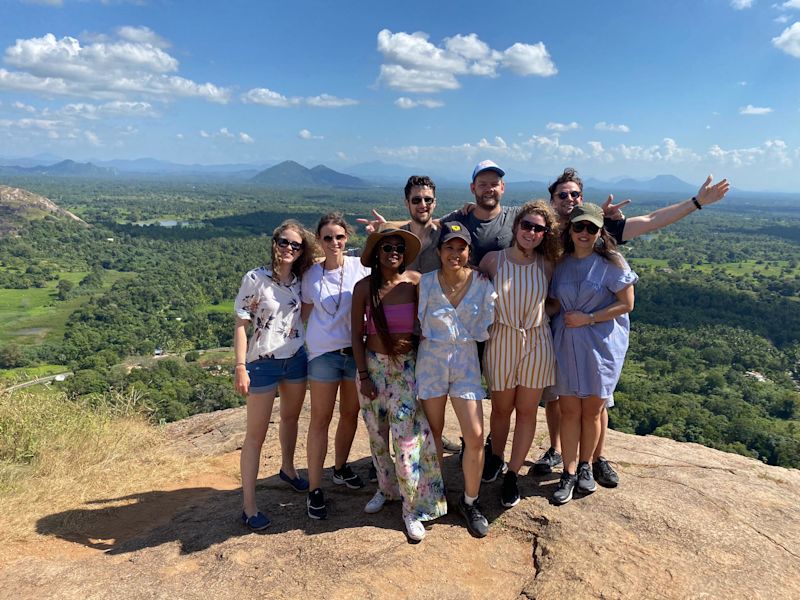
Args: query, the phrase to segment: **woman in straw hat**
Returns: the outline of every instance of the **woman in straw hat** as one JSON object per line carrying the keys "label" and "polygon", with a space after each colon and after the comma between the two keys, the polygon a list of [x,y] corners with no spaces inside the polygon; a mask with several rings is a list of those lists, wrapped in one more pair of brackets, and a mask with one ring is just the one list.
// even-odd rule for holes
{"label": "woman in straw hat", "polygon": [[[353,295],[352,318],[352,343],[357,366],[362,414],[369,434],[372,456],[377,472],[379,489],[365,507],[365,513],[379,512],[387,500],[402,499],[404,523],[409,540],[420,541],[425,537],[425,529],[422,523],[446,514],[447,509],[441,472],[430,427],[417,399],[415,376],[416,353],[414,332],[417,308],[417,288],[420,278],[418,271],[405,271],[405,265],[413,261],[419,253],[420,241],[412,232],[396,229],[387,229],[368,236],[361,258],[362,265],[370,267],[371,274],[356,284]],[[387,442],[389,430],[393,442],[394,461],[390,454]]]}

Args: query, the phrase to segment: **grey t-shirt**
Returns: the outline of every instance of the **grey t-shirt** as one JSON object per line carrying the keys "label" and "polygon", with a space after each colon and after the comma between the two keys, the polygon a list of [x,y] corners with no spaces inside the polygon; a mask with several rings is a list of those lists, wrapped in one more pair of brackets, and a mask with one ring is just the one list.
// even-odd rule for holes
{"label": "grey t-shirt", "polygon": [[[425,273],[439,269],[441,263],[437,249],[440,232],[440,228],[434,226],[427,246],[423,246],[419,254],[412,263],[408,264],[409,269]],[[411,225],[409,223],[401,227],[402,230],[411,231]]]}
{"label": "grey t-shirt", "polygon": [[464,216],[460,211],[454,211],[441,218],[440,222],[458,221],[470,232],[473,241],[471,258],[473,265],[478,265],[485,254],[489,252],[504,249],[510,246],[513,238],[512,233],[513,222],[521,207],[517,206],[503,206],[501,213],[491,220],[482,220],[475,217],[473,211]]}

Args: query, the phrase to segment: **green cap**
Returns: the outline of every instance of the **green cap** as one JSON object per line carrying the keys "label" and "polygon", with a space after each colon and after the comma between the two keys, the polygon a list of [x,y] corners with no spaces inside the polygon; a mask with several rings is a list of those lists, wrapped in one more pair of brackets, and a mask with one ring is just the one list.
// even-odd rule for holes
{"label": "green cap", "polygon": [[570,214],[569,218],[570,222],[587,221],[594,224],[599,227],[603,227],[604,219],[604,214],[602,208],[597,205],[589,203],[585,203],[578,206],[574,207]]}

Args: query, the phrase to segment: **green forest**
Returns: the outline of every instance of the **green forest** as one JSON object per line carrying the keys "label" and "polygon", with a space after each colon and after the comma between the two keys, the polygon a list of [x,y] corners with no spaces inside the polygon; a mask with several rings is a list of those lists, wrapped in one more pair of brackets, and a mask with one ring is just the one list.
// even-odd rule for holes
{"label": "green forest", "polygon": [[[297,218],[312,229],[321,213],[341,209],[352,224],[375,208],[389,218],[405,218],[401,189],[317,190],[277,190],[245,184],[93,181],[23,178],[5,182],[45,196],[89,223],[90,227],[52,217],[31,221],[17,234],[0,238],[0,383],[11,384],[44,372],[74,371],[60,387],[75,398],[131,390],[142,396],[154,421],[172,421],[192,414],[240,405],[241,399],[232,393],[231,352],[202,352],[231,345],[233,328],[232,301],[244,272],[268,261],[268,235],[284,218]],[[733,196],[660,232],[627,244],[623,251],[640,278],[632,321],[631,346],[610,417],[612,427],[625,432],[656,435],[697,443],[757,458],[770,464],[800,468],[800,371],[800,202],[782,201],[779,210],[763,210],[758,200]],[[625,211],[632,216],[683,199],[678,195],[638,195]],[[439,189],[439,215],[471,200],[465,189]],[[518,204],[533,196],[509,186],[503,203]],[[587,190],[587,199],[601,203],[606,192]],[[186,222],[187,226],[163,227],[159,220]],[[361,229],[350,244],[363,242]]]}

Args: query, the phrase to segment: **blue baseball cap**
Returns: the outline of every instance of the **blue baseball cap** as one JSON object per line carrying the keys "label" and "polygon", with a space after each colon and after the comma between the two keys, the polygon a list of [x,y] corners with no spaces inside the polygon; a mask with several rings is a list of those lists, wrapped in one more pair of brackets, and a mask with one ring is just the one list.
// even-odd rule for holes
{"label": "blue baseball cap", "polygon": [[497,173],[500,177],[504,177],[505,171],[500,168],[496,163],[490,160],[485,160],[478,163],[475,167],[472,174],[472,181],[474,182],[475,178],[482,172],[490,170]]}

